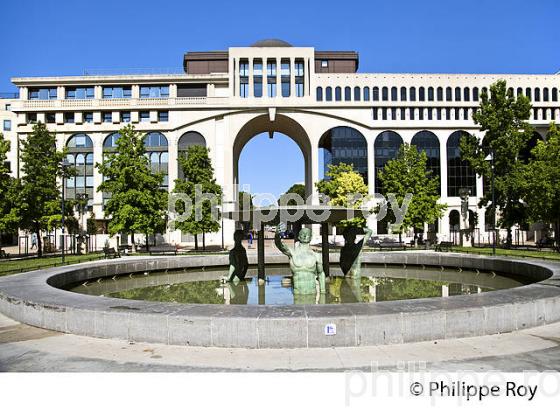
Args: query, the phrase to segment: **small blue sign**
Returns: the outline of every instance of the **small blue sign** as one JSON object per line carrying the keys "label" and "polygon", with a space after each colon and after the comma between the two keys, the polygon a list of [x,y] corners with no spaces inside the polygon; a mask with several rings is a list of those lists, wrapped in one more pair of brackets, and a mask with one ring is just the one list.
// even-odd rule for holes
{"label": "small blue sign", "polygon": [[331,336],[336,335],[336,324],[326,324],[324,330],[324,334],[327,336]]}

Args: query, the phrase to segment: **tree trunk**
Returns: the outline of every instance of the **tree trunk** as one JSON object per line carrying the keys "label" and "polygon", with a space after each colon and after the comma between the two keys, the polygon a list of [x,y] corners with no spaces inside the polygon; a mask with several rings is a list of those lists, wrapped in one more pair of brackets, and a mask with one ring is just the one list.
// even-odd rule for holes
{"label": "tree trunk", "polygon": [[205,231],[203,231],[202,234],[203,250],[204,251],[206,250],[205,245]]}
{"label": "tree trunk", "polygon": [[42,239],[40,234],[40,230],[37,225],[36,228],[35,233],[37,237],[37,254],[39,258],[43,256],[42,241]]}
{"label": "tree trunk", "polygon": [[402,232],[399,232],[399,243],[402,243]]}
{"label": "tree trunk", "polygon": [[195,243],[195,249],[197,252],[198,248],[198,234],[196,234],[194,235]]}
{"label": "tree trunk", "polygon": [[508,227],[507,231],[506,246],[507,249],[510,249],[512,244],[512,231],[511,227]]}

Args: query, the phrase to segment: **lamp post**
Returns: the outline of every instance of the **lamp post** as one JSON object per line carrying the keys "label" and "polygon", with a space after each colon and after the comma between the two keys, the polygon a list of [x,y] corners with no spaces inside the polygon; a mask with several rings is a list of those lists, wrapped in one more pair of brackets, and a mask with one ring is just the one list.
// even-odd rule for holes
{"label": "lamp post", "polygon": [[62,233],[61,248],[62,263],[65,264],[65,186],[66,182],[65,177],[65,172],[69,165],[70,165],[67,159],[68,158],[64,158],[62,162],[62,186],[61,209],[61,229]]}
{"label": "lamp post", "polygon": [[491,165],[491,184],[492,206],[492,229],[493,233],[492,250],[492,255],[495,256],[496,254],[496,214],[495,191],[495,184],[494,186],[495,172],[494,159],[495,155],[494,150],[490,147],[490,153],[485,159],[490,161]]}

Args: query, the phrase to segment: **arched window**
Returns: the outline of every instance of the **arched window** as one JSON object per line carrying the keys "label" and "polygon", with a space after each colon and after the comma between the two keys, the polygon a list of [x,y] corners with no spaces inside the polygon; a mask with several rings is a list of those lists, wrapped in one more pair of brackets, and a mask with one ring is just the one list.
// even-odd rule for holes
{"label": "arched window", "polygon": [[473,101],[479,101],[479,91],[478,87],[474,87],[473,90]]}
{"label": "arched window", "polygon": [[345,101],[351,101],[351,88],[347,86],[344,90],[344,97]]}
{"label": "arched window", "polygon": [[407,101],[407,91],[406,87],[401,87],[400,90],[400,100],[403,101]]}
{"label": "arched window", "polygon": [[166,137],[162,134],[158,132],[149,132],[144,138],[144,144],[146,151],[146,155],[150,162],[151,168],[154,173],[162,173],[164,177],[162,184],[162,188],[167,188],[169,184],[168,177],[168,142]]}
{"label": "arched window", "polygon": [[540,88],[535,88],[534,93],[534,101],[540,101]]}
{"label": "arched window", "polygon": [[393,131],[384,131],[376,137],[374,144],[375,159],[374,163],[375,169],[375,192],[379,193],[383,192],[378,178],[378,174],[384,167],[389,160],[396,158],[400,147],[402,145],[403,141],[400,135]]}
{"label": "arched window", "polygon": [[451,197],[455,197],[459,196],[459,190],[462,188],[470,189],[470,196],[476,196],[476,175],[475,173],[467,161],[461,160],[460,149],[460,142],[461,138],[470,135],[466,132],[461,130],[452,133],[449,137],[447,141],[447,195]]}
{"label": "arched window", "polygon": [[482,87],[481,92],[481,94],[486,94],[488,97],[489,99],[490,95],[488,91],[487,87]]}
{"label": "arched window", "polygon": [[519,98],[519,96],[523,95],[523,89],[520,87],[518,87],[516,91],[516,94]]}
{"label": "arched window", "polygon": [[415,134],[411,141],[411,145],[413,145],[420,151],[424,151],[426,154],[428,159],[426,167],[432,171],[432,175],[440,181],[440,145],[437,136],[431,131],[424,130]]}
{"label": "arched window", "polygon": [[341,87],[336,87],[335,90],[335,100],[337,101],[341,101],[342,97],[341,93],[342,93]]}
{"label": "arched window", "polygon": [[[190,131],[181,135],[178,141],[178,157],[185,157],[187,153],[188,148],[193,145],[206,146],[206,142],[204,137],[199,133],[194,131]],[[180,179],[184,179],[184,173],[181,167],[178,165],[178,176]]]}
{"label": "arched window", "polygon": [[423,87],[419,87],[418,94],[419,94],[418,97],[419,97],[418,100],[421,101],[425,101],[425,88]]}
{"label": "arched window", "polygon": [[120,133],[119,135],[118,131],[107,136],[104,141],[103,146],[104,147],[104,151],[110,151],[115,149],[117,145],[117,142],[120,137]]}
{"label": "arched window", "polygon": [[384,101],[388,101],[388,87],[383,87],[382,90],[382,100]]}
{"label": "arched window", "polygon": [[452,88],[450,87],[446,87],[446,101],[452,101]]}
{"label": "arched window", "polygon": [[68,139],[66,146],[67,148],[67,160],[70,165],[75,171],[75,175],[70,177],[65,178],[65,199],[77,199],[78,196],[87,195],[87,207],[91,206],[93,202],[94,191],[93,170],[94,166],[93,159],[93,144],[91,138],[85,134],[76,134]]}
{"label": "arched window", "polygon": [[463,90],[463,100],[468,102],[469,100],[470,102],[470,89],[467,87],[466,86]]}
{"label": "arched window", "polygon": [[553,89],[552,87],[552,93],[551,91],[552,96],[551,96],[552,101],[556,102],[557,100],[558,102],[558,90],[555,86]]}
{"label": "arched window", "polygon": [[316,90],[316,100],[319,101],[323,101],[323,88],[321,87],[317,87]]}
{"label": "arched window", "polygon": [[367,141],[363,135],[355,129],[350,127],[341,126],[333,128],[329,130],[321,136],[319,143],[319,148],[324,149],[324,170],[326,173],[329,164],[336,165],[342,163],[353,164],[355,170],[362,175],[367,184],[368,177]]}
{"label": "arched window", "polygon": [[549,90],[546,86],[543,90],[543,101],[548,102],[550,99],[549,94]]}
{"label": "arched window", "polygon": [[527,87],[525,91],[525,95],[531,100],[532,100],[532,95],[531,88]]}
{"label": "arched window", "polygon": [[325,100],[328,101],[332,101],[332,87],[326,87],[325,94]]}
{"label": "arched window", "polygon": [[361,91],[360,87],[356,86],[354,88],[354,101],[361,101]]}
{"label": "arched window", "polygon": [[391,90],[391,101],[397,101],[398,99],[398,91],[397,87],[392,87]]}
{"label": "arched window", "polygon": [[514,94],[514,90],[513,87],[509,87],[507,90],[507,94],[508,96],[512,96],[513,98]]}
{"label": "arched window", "polygon": [[455,90],[455,101],[461,101],[461,89],[460,87],[456,87]]}
{"label": "arched window", "polygon": [[363,90],[364,101],[369,101],[370,99],[370,91],[369,87],[364,87]]}
{"label": "arched window", "polygon": [[434,89],[433,87],[429,87],[428,90],[428,101],[434,101]]}
{"label": "arched window", "polygon": [[379,88],[377,87],[373,87],[372,92],[372,101],[379,101]]}
{"label": "arched window", "polygon": [[443,89],[442,87],[438,87],[437,90],[437,101],[443,101]]}
{"label": "arched window", "polygon": [[414,87],[410,87],[409,91],[409,95],[410,101],[416,101],[416,88]]}

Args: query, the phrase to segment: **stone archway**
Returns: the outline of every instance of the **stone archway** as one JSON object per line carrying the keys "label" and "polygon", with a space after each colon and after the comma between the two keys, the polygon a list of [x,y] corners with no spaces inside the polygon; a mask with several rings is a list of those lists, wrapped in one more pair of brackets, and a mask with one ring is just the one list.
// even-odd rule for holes
{"label": "stone archway", "polygon": [[[233,162],[232,183],[236,191],[239,181],[239,161],[241,153],[246,144],[255,136],[262,133],[281,133],[289,137],[297,144],[301,151],[304,159],[306,196],[312,195],[314,182],[312,176],[312,145],[308,134],[299,123],[287,116],[283,115],[276,115],[271,122],[269,114],[263,114],[252,119],[245,124],[238,132],[233,143],[233,154],[232,158]],[[236,192],[234,198],[238,195]]]}

